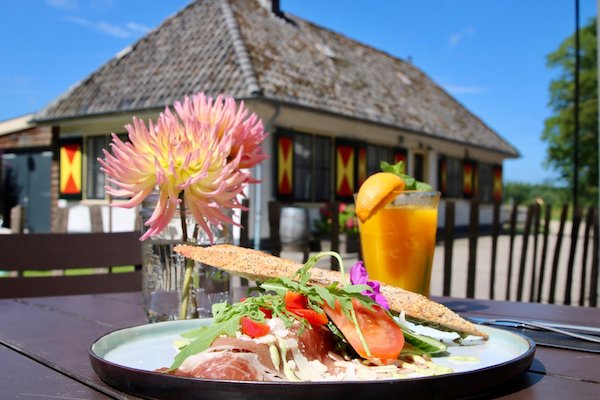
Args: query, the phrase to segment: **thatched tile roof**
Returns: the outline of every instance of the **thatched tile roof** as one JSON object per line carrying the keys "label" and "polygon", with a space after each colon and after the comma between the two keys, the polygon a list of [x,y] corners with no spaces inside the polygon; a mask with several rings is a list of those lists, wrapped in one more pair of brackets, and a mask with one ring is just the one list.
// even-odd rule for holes
{"label": "thatched tile roof", "polygon": [[47,121],[110,113],[129,112],[164,107],[185,96],[201,91],[214,95],[224,93],[239,98],[257,97],[383,124],[496,151],[510,157],[518,156],[518,151],[440,87],[415,65],[289,14],[282,19],[260,4],[259,0],[199,0],[192,3],[125,51],[108,62],[37,114],[36,120]]}

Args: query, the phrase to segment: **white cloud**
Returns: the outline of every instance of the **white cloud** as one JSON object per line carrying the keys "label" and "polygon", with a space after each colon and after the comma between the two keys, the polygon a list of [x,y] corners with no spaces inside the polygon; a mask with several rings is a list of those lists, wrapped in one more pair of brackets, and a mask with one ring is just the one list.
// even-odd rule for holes
{"label": "white cloud", "polygon": [[467,38],[471,37],[475,35],[476,31],[474,27],[468,27],[464,28],[458,32],[451,34],[448,38],[448,43],[451,48],[457,47],[461,42]]}
{"label": "white cloud", "polygon": [[95,29],[101,32],[110,36],[121,38],[128,38],[132,36],[131,32],[125,28],[119,26],[104,22],[98,22],[93,25]]}
{"label": "white cloud", "polygon": [[141,24],[133,22],[129,22],[123,26],[113,24],[103,21],[96,22],[84,18],[71,16],[64,19],[67,21],[88,28],[113,37],[125,39],[128,38],[136,37],[149,31],[149,28]]}
{"label": "white cloud", "polygon": [[451,93],[456,94],[477,94],[487,92],[487,88],[483,87],[475,86],[450,85],[449,85],[443,85],[445,89],[446,90]]}
{"label": "white cloud", "polygon": [[46,0],[46,3],[52,7],[66,9],[71,10],[76,9],[80,6],[79,5],[77,0]]}
{"label": "white cloud", "polygon": [[145,25],[133,22],[129,22],[126,24],[126,28],[131,32],[135,32],[143,34],[147,33],[150,29],[150,28]]}

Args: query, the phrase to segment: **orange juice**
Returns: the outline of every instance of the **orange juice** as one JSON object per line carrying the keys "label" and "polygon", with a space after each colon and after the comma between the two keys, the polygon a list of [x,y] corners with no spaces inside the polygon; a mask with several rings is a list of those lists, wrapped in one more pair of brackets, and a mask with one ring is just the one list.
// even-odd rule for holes
{"label": "orange juice", "polygon": [[[404,192],[385,207],[379,210],[366,221],[360,225],[362,256],[370,278],[428,296],[434,250],[437,225],[437,206],[439,199],[439,192]],[[416,200],[411,198],[413,195],[421,197]]]}

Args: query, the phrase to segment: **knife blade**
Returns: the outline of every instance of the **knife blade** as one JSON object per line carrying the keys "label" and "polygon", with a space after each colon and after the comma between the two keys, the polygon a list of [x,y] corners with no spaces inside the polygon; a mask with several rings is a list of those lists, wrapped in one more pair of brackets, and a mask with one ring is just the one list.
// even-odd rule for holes
{"label": "knife blade", "polygon": [[521,328],[525,325],[529,324],[531,328],[539,327],[537,329],[553,328],[593,336],[600,336],[600,327],[561,323],[538,320],[529,320],[518,318],[492,316],[488,317],[478,317],[468,316],[467,319],[476,324],[492,323],[495,325],[501,325],[509,327]]}

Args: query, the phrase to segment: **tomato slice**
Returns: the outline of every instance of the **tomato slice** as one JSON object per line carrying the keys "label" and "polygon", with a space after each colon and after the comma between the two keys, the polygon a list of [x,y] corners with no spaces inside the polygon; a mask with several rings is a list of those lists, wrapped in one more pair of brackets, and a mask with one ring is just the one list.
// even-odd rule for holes
{"label": "tomato slice", "polygon": [[263,312],[265,314],[265,318],[272,318],[272,310],[264,307],[259,307],[259,310]]}
{"label": "tomato slice", "polygon": [[320,313],[314,310],[310,309],[293,309],[288,311],[292,313],[307,320],[309,324],[317,326],[319,325],[323,325],[327,324],[328,320],[326,313]]}
{"label": "tomato slice", "polygon": [[[357,300],[353,298],[352,302],[356,315],[358,323],[371,354],[371,358],[379,358],[383,363],[388,363],[398,358],[404,344],[404,337],[401,329],[387,312],[377,305],[375,305],[371,308],[366,307]],[[336,301],[335,310],[328,306],[326,302],[322,307],[329,317],[343,334],[349,343],[360,356],[366,359],[369,359],[352,320],[345,316],[338,301]]]}
{"label": "tomato slice", "polygon": [[265,323],[258,322],[253,320],[245,316],[241,318],[241,332],[253,338],[261,337],[267,335],[270,331],[270,327]]}
{"label": "tomato slice", "polygon": [[299,309],[306,309],[308,304],[308,298],[302,294],[292,291],[288,291],[285,295],[285,305],[286,309],[290,310]]}

